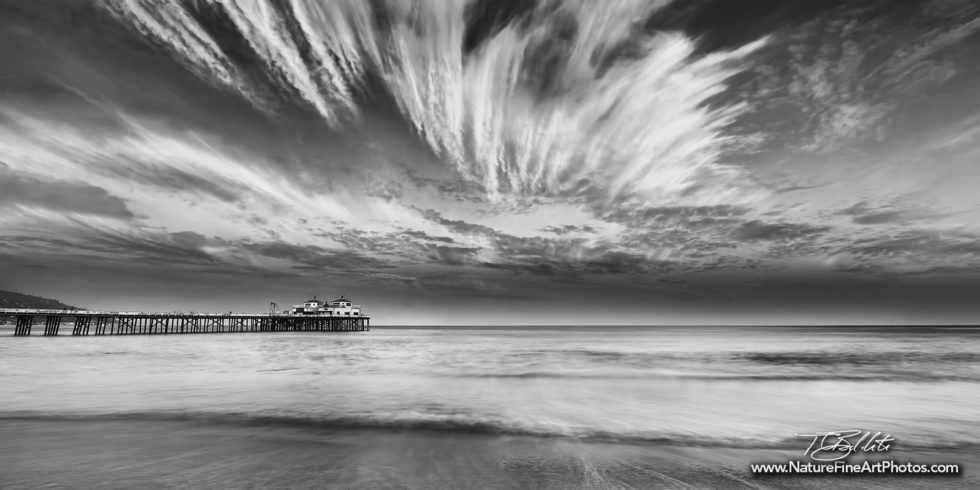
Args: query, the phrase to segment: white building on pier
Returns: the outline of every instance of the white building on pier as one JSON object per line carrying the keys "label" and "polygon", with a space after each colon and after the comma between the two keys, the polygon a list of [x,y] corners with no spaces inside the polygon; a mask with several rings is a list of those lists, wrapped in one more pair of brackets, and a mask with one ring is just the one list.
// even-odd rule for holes
{"label": "white building on pier", "polygon": [[315,296],[301,304],[294,305],[291,312],[295,315],[312,315],[335,316],[357,317],[362,316],[360,305],[355,305],[343,295],[338,299],[328,303],[322,300],[318,300]]}

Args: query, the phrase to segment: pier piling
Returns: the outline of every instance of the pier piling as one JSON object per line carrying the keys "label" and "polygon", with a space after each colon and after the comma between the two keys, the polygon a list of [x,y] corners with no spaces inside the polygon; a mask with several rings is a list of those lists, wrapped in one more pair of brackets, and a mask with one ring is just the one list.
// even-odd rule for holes
{"label": "pier piling", "polygon": [[49,315],[46,317],[44,335],[47,336],[56,336],[60,327],[61,320],[61,316],[55,315]]}
{"label": "pier piling", "polygon": [[84,335],[88,335],[92,317],[90,316],[80,315],[82,316],[76,316],[74,326],[72,333],[73,336]]}
{"label": "pier piling", "polygon": [[30,335],[33,322],[33,315],[17,315],[16,318],[17,320],[15,330],[15,336],[26,336]]}

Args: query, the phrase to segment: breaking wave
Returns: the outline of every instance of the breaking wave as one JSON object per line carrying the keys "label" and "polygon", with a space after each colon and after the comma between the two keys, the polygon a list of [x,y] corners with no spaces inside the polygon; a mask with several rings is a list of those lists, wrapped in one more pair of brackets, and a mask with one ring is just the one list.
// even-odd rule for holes
{"label": "breaking wave", "polygon": [[[46,422],[50,421],[81,422],[116,421],[177,422],[312,429],[361,429],[438,431],[462,434],[523,436],[549,438],[567,438],[591,442],[604,442],[682,446],[741,448],[796,449],[801,448],[801,439],[792,437],[733,437],[687,432],[660,432],[610,429],[564,425],[534,423],[467,414],[430,414],[422,413],[400,414],[300,415],[263,415],[240,413],[200,412],[132,412],[97,414],[87,413],[62,413],[0,412],[0,421]],[[934,437],[902,441],[902,447],[909,449],[944,449],[977,447],[978,443],[965,439],[950,439],[947,434]]]}

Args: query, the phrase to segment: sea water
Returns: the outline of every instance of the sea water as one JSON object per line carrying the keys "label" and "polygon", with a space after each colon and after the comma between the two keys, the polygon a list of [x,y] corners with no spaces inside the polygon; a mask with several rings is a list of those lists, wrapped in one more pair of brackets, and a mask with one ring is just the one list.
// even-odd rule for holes
{"label": "sea water", "polygon": [[[7,452],[54,454],[78,446],[91,470],[112,460],[106,448],[127,445],[159,455],[153,439],[183,433],[188,436],[174,442],[174,452],[195,444],[239,454],[239,462],[267,458],[320,463],[265,484],[295,486],[509,487],[628,486],[687,484],[714,486],[689,467],[686,483],[645,464],[619,476],[589,477],[589,451],[610,455],[623,447],[635,460],[648,451],[658,453],[660,464],[682,468],[684,448],[699,448],[700,454],[758,448],[802,450],[808,441],[796,435],[857,428],[891,435],[902,448],[931,452],[974,447],[980,428],[980,330],[974,328],[818,327],[641,327],[468,328],[379,328],[363,333],[269,333],[41,338],[0,337],[0,437],[4,426],[19,448],[0,442]],[[0,461],[0,484],[32,486],[48,481],[70,485],[74,473],[55,475],[28,470],[28,459]],[[204,486],[236,486],[245,482],[227,467],[194,468]],[[172,479],[179,466],[169,455],[174,471],[154,470],[142,475],[166,486],[196,486],[193,481]],[[411,468],[435,464],[444,475],[435,481]],[[340,454],[358,454],[356,475],[345,471]],[[242,443],[241,437],[261,436],[278,442],[253,447]],[[121,487],[140,482],[105,477],[98,484]],[[191,444],[188,439],[211,430],[209,438]],[[410,454],[414,462],[403,466],[393,461]],[[666,453],[677,457],[677,464],[663,462]],[[57,445],[67,432],[75,440]],[[701,468],[713,472],[709,458]]]}

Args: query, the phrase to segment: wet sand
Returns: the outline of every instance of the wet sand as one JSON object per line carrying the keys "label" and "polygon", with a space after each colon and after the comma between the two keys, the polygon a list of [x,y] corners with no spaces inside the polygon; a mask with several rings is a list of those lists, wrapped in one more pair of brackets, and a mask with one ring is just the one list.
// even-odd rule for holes
{"label": "wet sand", "polygon": [[184,421],[20,419],[0,419],[0,488],[417,488],[421,489],[478,488],[960,488],[977,488],[980,483],[969,471],[980,466],[976,451],[945,451],[941,454],[892,451],[894,459],[921,462],[957,462],[965,465],[965,475],[950,477],[752,477],[748,464],[799,459],[799,450],[720,448],[589,442],[573,439],[462,433],[447,431],[320,428]]}

